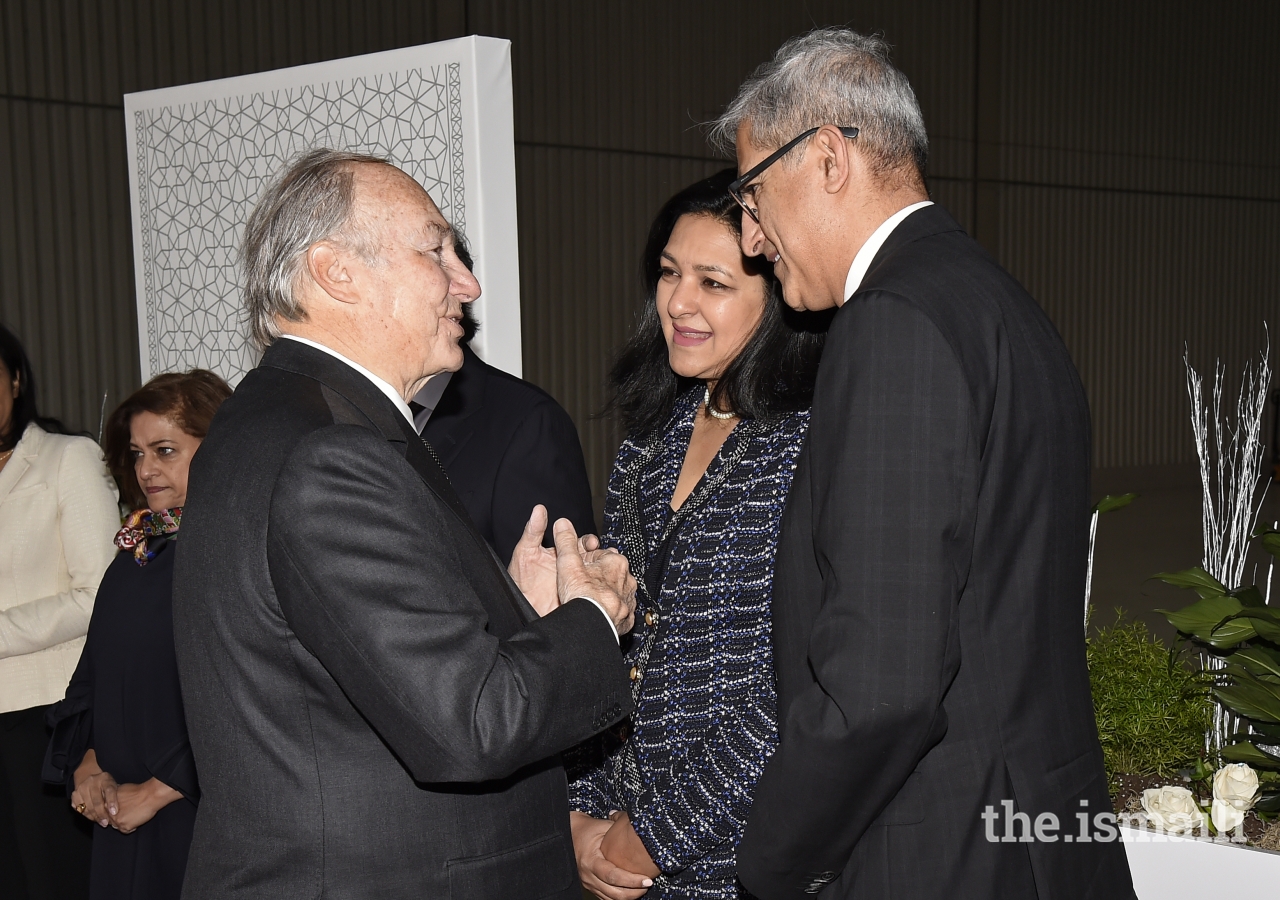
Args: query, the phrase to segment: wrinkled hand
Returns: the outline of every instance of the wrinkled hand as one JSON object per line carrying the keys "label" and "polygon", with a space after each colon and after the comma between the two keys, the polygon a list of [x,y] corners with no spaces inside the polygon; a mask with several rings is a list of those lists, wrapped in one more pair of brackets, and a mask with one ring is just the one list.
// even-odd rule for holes
{"label": "wrinkled hand", "polygon": [[[558,607],[561,603],[558,591],[557,579],[556,550],[543,546],[548,516],[545,506],[539,504],[534,507],[520,539],[514,549],[508,568],[509,574],[538,614],[543,617]],[[581,537],[578,542],[580,551],[585,558],[599,552],[600,543],[598,537],[589,534]]]}
{"label": "wrinkled hand", "polygon": [[654,862],[631,822],[627,813],[616,811],[610,815],[611,826],[601,842],[600,851],[608,861],[625,870],[656,878],[661,871]]}
{"label": "wrinkled hand", "polygon": [[128,834],[152,819],[158,811],[169,803],[182,798],[182,794],[157,779],[153,778],[142,784],[120,784],[117,789],[118,811],[112,818],[111,825],[122,833]]}
{"label": "wrinkled hand", "polygon": [[507,571],[540,617],[545,616],[560,605],[557,582],[556,551],[542,546],[548,518],[546,507],[540,504],[535,506],[520,538],[514,549]]}
{"label": "wrinkled hand", "polygon": [[602,900],[636,900],[644,895],[653,883],[651,878],[620,868],[605,857],[601,851],[601,843],[615,823],[611,821],[595,819],[581,812],[573,811],[570,815],[573,844],[581,882],[586,889]]}
{"label": "wrinkled hand", "polygon": [[559,598],[562,603],[580,597],[591,598],[599,604],[614,623],[620,635],[627,632],[632,628],[635,603],[636,580],[631,574],[626,558],[615,550],[590,550],[585,555],[571,521],[561,518],[554,525]]}

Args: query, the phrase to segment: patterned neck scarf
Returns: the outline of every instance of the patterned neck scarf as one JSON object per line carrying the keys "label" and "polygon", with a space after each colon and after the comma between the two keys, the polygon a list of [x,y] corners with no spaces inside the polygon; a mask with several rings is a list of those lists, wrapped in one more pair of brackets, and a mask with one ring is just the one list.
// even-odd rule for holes
{"label": "patterned neck scarf", "polygon": [[140,566],[144,566],[156,555],[156,551],[148,549],[148,537],[173,535],[178,532],[182,514],[182,506],[170,509],[155,511],[144,508],[131,513],[114,539],[116,546],[122,550],[133,550],[135,562]]}

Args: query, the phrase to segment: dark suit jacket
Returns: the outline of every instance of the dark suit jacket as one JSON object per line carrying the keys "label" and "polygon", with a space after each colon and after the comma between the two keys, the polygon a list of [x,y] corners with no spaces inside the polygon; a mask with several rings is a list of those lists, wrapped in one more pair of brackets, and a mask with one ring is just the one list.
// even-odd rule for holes
{"label": "dark suit jacket", "polygon": [[608,624],[589,600],[575,600],[539,620],[476,532],[425,445],[387,397],[350,366],[313,348],[285,339],[274,344],[220,410],[193,463],[173,586],[175,638],[186,713],[203,792],[184,888],[185,898],[412,898],[579,897],[569,831],[565,778],[556,753],[620,718],[630,706],[619,651]]}
{"label": "dark suit jacket", "polygon": [[[1077,812],[1111,812],[1092,707],[1082,631],[1090,472],[1089,418],[1086,397],[1064,344],[1039,306],[936,205],[908,215],[878,253],[860,289],[833,319],[817,383],[808,441],[784,515],[774,588],[774,641],[779,693],[780,747],[763,774],[738,858],[744,885],[765,900],[814,894],[840,898],[1133,898],[1121,843],[988,842],[982,812],[1008,799],[1019,813],[1054,813],[1063,832],[1078,832]],[[991,825],[996,838],[1005,836],[1006,815]]]}
{"label": "dark suit jacket", "polygon": [[[567,413],[550,395],[533,385],[485,363],[468,347],[464,347],[464,366],[452,375],[422,434],[436,450],[452,484],[480,533],[491,543],[501,560],[508,561],[536,503],[547,506],[551,522],[568,517],[580,534],[597,532],[584,460],[577,430]],[[550,546],[551,528],[546,537]]]}

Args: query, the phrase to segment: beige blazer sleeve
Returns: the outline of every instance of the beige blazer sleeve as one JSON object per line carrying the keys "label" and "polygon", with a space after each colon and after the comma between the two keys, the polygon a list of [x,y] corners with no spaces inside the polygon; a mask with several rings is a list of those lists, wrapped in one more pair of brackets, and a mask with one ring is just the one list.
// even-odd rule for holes
{"label": "beige blazer sleeve", "polygon": [[3,504],[5,522],[0,530],[12,549],[22,549],[7,561],[9,597],[0,596],[0,662],[42,652],[82,637],[87,631],[99,582],[116,551],[111,540],[120,523],[115,486],[106,470],[99,447],[91,440],[40,433],[28,435],[37,439],[38,453],[24,455],[21,442],[11,463],[27,464]]}

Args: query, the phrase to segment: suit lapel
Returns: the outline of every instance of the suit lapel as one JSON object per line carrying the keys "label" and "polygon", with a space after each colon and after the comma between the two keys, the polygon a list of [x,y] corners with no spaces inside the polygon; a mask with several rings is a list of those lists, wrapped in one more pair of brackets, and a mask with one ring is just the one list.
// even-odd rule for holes
{"label": "suit lapel", "polygon": [[489,604],[502,603],[495,597],[481,596],[492,617],[515,615],[515,630],[537,616],[507,573],[503,562],[498,560],[475,527],[431,449],[396,406],[367,378],[341,360],[300,342],[283,339],[273,344],[264,355],[260,365],[277,368],[315,379],[341,397],[363,416],[372,428],[397,447],[422,481],[457,517],[479,549],[492,560],[507,603],[496,608]]}
{"label": "suit lapel", "polygon": [[43,432],[32,422],[27,427],[14,449],[7,463],[0,472],[0,502],[4,501],[13,490],[31,466],[30,460],[37,456]]}
{"label": "suit lapel", "polygon": [[443,466],[451,466],[459,455],[462,449],[474,434],[474,429],[464,424],[452,429],[432,432],[429,420],[422,436],[437,454]]}
{"label": "suit lapel", "polygon": [[499,559],[489,544],[479,533],[453,487],[434,450],[428,442],[415,431],[403,417],[398,416],[406,443],[405,458],[426,484],[458,517],[465,525],[473,540],[493,561],[506,589],[504,593],[520,624],[524,625],[538,617],[507,571],[505,561]]}
{"label": "suit lapel", "polygon": [[400,425],[405,443],[405,458],[431,490],[465,522],[474,529],[474,525],[452,486],[444,469],[429,444],[401,417]]}
{"label": "suit lapel", "polygon": [[470,526],[471,522],[442,468],[437,463],[430,450],[399,409],[369,379],[341,360],[306,344],[285,338],[277,341],[264,354],[261,365],[286,370],[315,379],[346,401],[365,418],[375,431],[397,447],[427,486]]}

